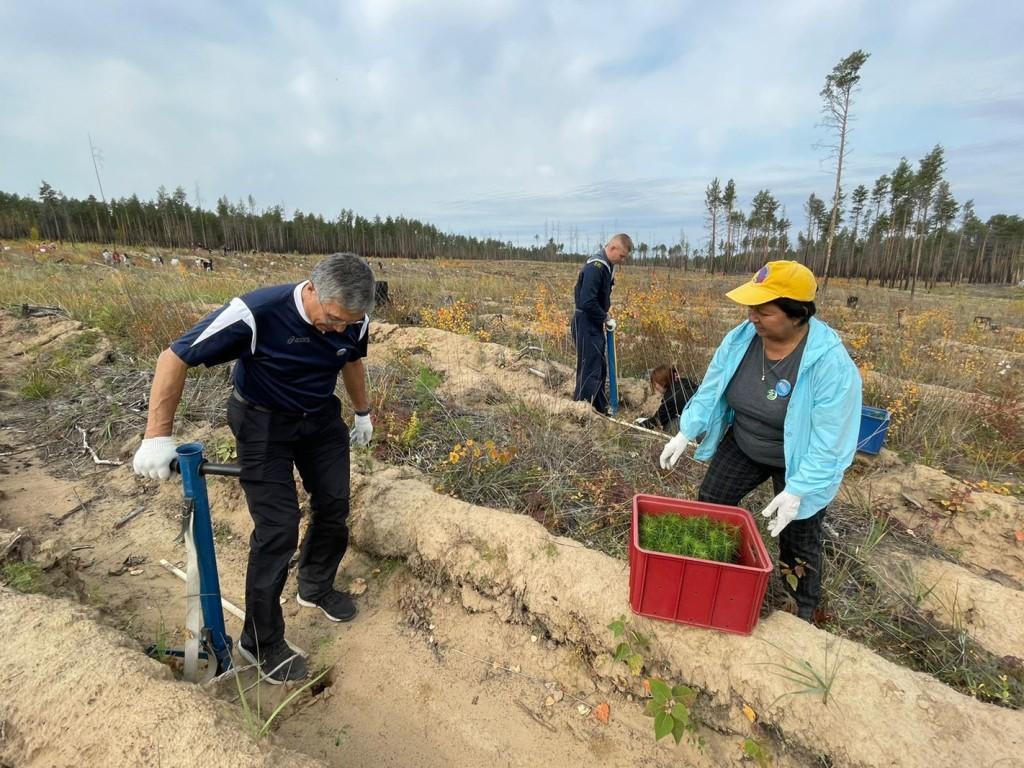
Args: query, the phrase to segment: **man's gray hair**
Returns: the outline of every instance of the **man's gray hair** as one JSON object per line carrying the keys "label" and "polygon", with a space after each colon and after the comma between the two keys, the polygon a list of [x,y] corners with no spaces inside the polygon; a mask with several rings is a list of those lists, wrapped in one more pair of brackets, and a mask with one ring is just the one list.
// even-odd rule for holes
{"label": "man's gray hair", "polygon": [[370,314],[375,305],[375,281],[372,271],[364,259],[352,253],[335,253],[321,260],[312,270],[311,281],[320,300],[336,302],[349,312]]}

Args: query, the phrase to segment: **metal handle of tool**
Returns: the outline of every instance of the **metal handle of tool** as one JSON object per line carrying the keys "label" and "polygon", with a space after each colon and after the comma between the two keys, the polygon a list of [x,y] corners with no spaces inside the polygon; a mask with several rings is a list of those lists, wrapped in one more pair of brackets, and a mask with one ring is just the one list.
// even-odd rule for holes
{"label": "metal handle of tool", "polygon": [[619,407],[619,402],[617,384],[617,369],[615,343],[615,331],[606,328],[607,359],[609,379],[609,412],[613,415],[617,414]]}
{"label": "metal handle of tool", "polygon": [[[200,464],[197,471],[201,475],[210,475],[234,477],[240,477],[241,467],[235,464],[218,464],[212,463],[204,459]],[[178,459],[173,459],[170,465],[171,471],[175,473],[181,473],[181,468]]]}

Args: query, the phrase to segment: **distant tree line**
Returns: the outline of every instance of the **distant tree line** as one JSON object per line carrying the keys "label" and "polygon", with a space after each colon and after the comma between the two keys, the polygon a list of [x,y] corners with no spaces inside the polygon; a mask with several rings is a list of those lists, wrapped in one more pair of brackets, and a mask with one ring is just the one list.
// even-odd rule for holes
{"label": "distant tree line", "polygon": [[826,282],[831,275],[862,279],[915,292],[919,279],[928,289],[938,282],[1019,283],[1024,279],[1024,221],[1017,215],[996,214],[983,223],[975,214],[973,200],[957,203],[944,176],[945,160],[942,145],[937,145],[913,168],[904,156],[892,172],[878,177],[870,191],[863,183],[854,188],[847,207],[842,185],[844,160],[848,149],[851,101],[860,79],[860,71],[871,54],[858,49],[838,62],[826,78],[822,92],[823,125],[831,137],[823,146],[835,162],[834,187],[830,205],[812,192],[805,205],[806,231],[798,231],[796,244],[791,250],[788,232],[792,222],[778,214],[779,204],[766,189],[754,196],[749,217],[735,209],[736,189],[731,178],[723,188],[716,177],[705,190],[705,207],[710,238],[706,256],[707,270],[752,270],[770,257],[796,256]]}
{"label": "distant tree line", "polygon": [[43,180],[37,200],[0,191],[0,238],[22,238],[119,244],[123,246],[181,248],[199,246],[213,250],[319,253],[350,251],[369,257],[566,260],[571,258],[553,239],[526,248],[491,238],[483,239],[443,232],[435,226],[403,217],[367,218],[343,209],[334,220],[296,210],[289,219],[280,205],[258,210],[252,197],[234,204],[222,196],[213,211],[190,203],[184,189],[179,187],[169,194],[161,185],[154,200],[142,200],[136,195],[103,203],[91,195],[83,200],[68,197]]}
{"label": "distant tree line", "polygon": [[[1016,284],[1024,280],[1024,220],[1018,215],[995,214],[983,222],[975,213],[973,200],[957,203],[944,176],[944,150],[939,144],[920,160],[916,169],[903,157],[893,171],[877,178],[870,189],[862,183],[851,192],[847,206],[845,193],[838,194],[839,207],[835,210],[813,192],[804,205],[805,224],[791,243],[789,232],[793,224],[780,213],[780,205],[767,189],[754,195],[749,215],[736,208],[736,188],[731,178],[723,187],[716,177],[707,187],[705,205],[708,230],[712,240],[697,265],[710,271],[752,271],[769,258],[791,258],[803,262],[818,275],[830,274],[914,291],[919,282],[929,289],[939,282]],[[834,241],[829,255],[828,231],[834,226]]]}
{"label": "distant tree line", "polygon": [[[938,282],[1015,284],[1024,279],[1024,220],[1015,215],[997,214],[983,222],[975,215],[973,200],[957,203],[945,178],[943,148],[938,145],[913,168],[904,157],[893,171],[878,178],[870,189],[862,183],[853,190],[848,203],[842,190],[836,212],[813,192],[804,205],[805,222],[791,239],[794,225],[769,189],[754,194],[748,212],[740,208],[735,181],[712,180],[705,192],[706,222],[710,237],[706,249],[693,249],[684,236],[675,245],[637,243],[636,261],[690,270],[737,273],[752,272],[767,260],[782,258],[798,259],[822,277],[829,257],[829,274],[913,290],[919,281],[929,288]],[[348,250],[370,257],[516,259],[575,262],[583,258],[552,238],[525,247],[491,238],[483,239],[443,232],[434,226],[403,217],[367,218],[343,209],[333,221],[296,210],[289,219],[280,206],[259,210],[252,198],[233,204],[222,196],[212,211],[190,203],[181,186],[170,194],[161,186],[154,200],[145,201],[134,195],[104,203],[91,196],[83,200],[68,197],[44,181],[37,199],[0,192],[0,237],[107,243],[133,247],[189,248],[194,245],[215,250],[320,253]],[[830,255],[827,241],[830,225],[835,227]]]}

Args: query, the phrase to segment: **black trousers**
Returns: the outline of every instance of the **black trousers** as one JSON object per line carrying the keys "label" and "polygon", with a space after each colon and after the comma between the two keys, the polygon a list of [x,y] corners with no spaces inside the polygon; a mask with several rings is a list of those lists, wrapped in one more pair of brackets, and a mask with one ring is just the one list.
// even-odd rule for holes
{"label": "black trousers", "polygon": [[300,516],[294,472],[296,467],[310,497],[311,519],[300,552],[298,568],[299,593],[306,599],[314,601],[332,589],[339,564],[347,548],[350,479],[349,432],[340,415],[340,402],[334,397],[328,406],[316,413],[305,415],[265,411],[231,398],[228,402],[228,422],[235,437],[241,473],[240,480],[254,524],[246,576],[246,615],[242,637],[247,647],[270,647],[284,639],[284,618],[279,600],[287,577],[289,563],[297,548]]}
{"label": "black trousers", "polygon": [[[698,493],[698,501],[735,506],[749,493],[770,477],[776,494],[785,488],[785,469],[762,464],[752,460],[737,446],[731,428],[726,433],[712,459]],[[821,600],[822,528],[826,510],[822,509],[811,517],[791,521],[779,535],[780,564],[793,569],[802,564],[803,575],[799,576],[796,590],[783,578],[783,585],[795,599],[799,616],[811,621],[815,609]]]}
{"label": "black trousers", "polygon": [[577,352],[576,377],[573,399],[577,401],[586,401],[591,403],[595,409],[603,413],[608,410],[609,403],[605,389],[607,374],[606,341],[603,323],[595,324],[581,312],[575,311],[571,324],[572,337]]}

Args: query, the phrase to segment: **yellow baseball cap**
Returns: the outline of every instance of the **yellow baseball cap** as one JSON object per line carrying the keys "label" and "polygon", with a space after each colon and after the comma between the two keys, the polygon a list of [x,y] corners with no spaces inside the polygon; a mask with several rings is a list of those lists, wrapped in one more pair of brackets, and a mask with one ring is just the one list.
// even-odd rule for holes
{"label": "yellow baseball cap", "polygon": [[816,281],[813,274],[806,266],[794,261],[779,260],[767,263],[753,275],[750,281],[727,293],[726,297],[744,306],[756,306],[780,298],[786,298],[807,302],[815,300],[816,290]]}

